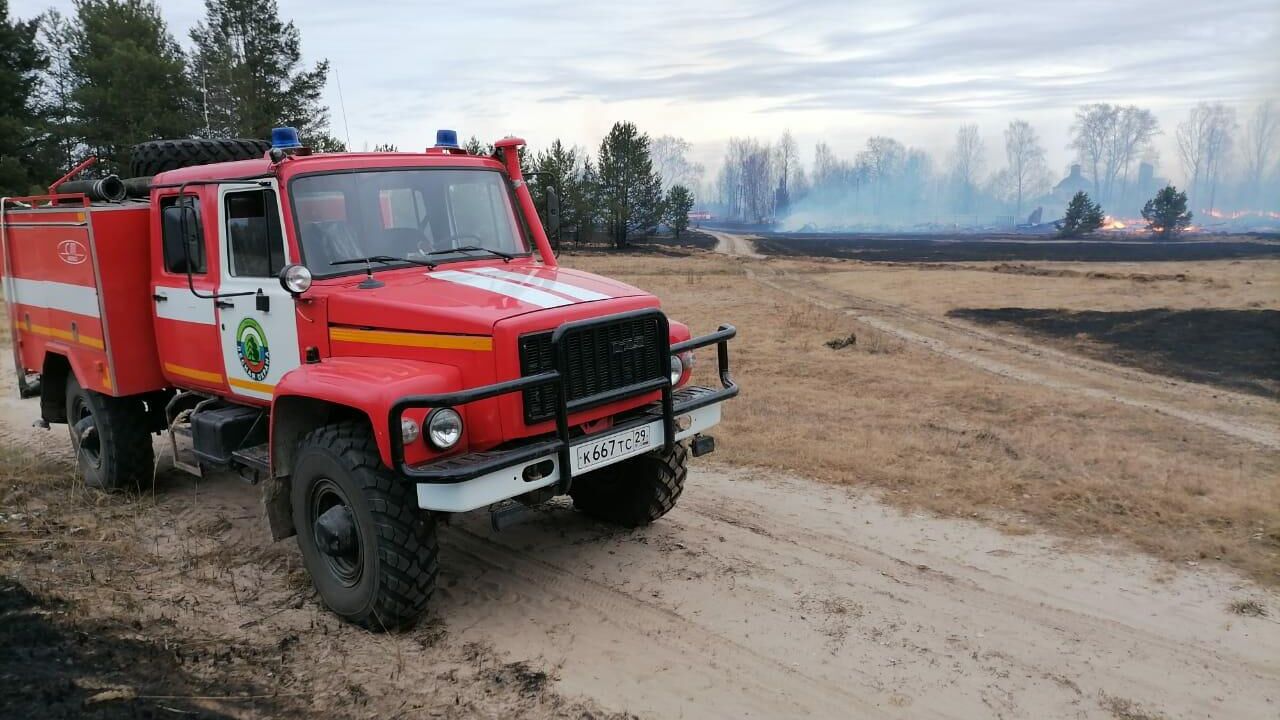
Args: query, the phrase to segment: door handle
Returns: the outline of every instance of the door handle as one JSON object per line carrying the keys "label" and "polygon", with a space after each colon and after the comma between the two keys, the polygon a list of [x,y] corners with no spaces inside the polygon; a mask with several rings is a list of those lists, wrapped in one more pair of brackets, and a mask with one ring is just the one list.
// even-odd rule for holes
{"label": "door handle", "polygon": [[214,301],[217,308],[230,309],[235,307],[235,303],[227,300],[218,299]]}
{"label": "door handle", "polygon": [[167,295],[160,294],[156,293],[152,295],[155,302],[163,302],[168,300]]}

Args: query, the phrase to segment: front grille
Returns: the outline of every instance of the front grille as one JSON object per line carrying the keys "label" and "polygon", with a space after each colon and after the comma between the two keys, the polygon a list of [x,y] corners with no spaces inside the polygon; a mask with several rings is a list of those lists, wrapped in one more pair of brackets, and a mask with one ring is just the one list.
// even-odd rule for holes
{"label": "front grille", "polygon": [[[666,339],[662,337],[661,326],[658,317],[648,316],[570,331],[562,339],[566,349],[567,365],[562,371],[569,401],[579,400],[662,376]],[[527,376],[553,369],[552,332],[541,332],[522,336],[519,340],[521,374]],[[554,417],[557,399],[555,386],[548,385],[524,390],[524,420],[530,424]]]}

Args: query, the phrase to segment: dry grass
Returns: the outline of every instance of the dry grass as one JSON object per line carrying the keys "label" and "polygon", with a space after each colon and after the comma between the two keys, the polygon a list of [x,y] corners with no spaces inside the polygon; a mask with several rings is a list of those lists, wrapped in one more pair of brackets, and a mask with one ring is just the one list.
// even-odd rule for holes
{"label": "dry grass", "polygon": [[1250,617],[1267,617],[1269,614],[1266,606],[1257,600],[1250,598],[1248,599],[1236,600],[1231,602],[1228,607],[1231,612],[1238,615]]}
{"label": "dry grass", "polygon": [[[1280,457],[1164,416],[994,376],[907,344],[863,341],[877,333],[842,314],[817,307],[748,280],[739,261],[706,256],[682,260],[616,257],[566,257],[567,264],[616,276],[660,295],[669,314],[702,333],[725,321],[737,325],[740,337],[731,345],[733,370],[742,388],[717,435],[719,460],[880,488],[890,502],[952,516],[981,517],[1017,533],[1035,525],[1072,537],[1122,539],[1171,561],[1217,559],[1269,584],[1280,581]],[[837,351],[825,343],[854,334],[859,342]],[[700,372],[712,370],[713,354],[701,356]],[[822,282],[826,264],[812,268],[814,282]],[[858,272],[869,278],[877,271],[868,267]]]}
{"label": "dry grass", "polygon": [[1117,720],[1163,720],[1166,716],[1160,713],[1147,710],[1130,699],[1104,694],[1099,697],[1100,705]]}

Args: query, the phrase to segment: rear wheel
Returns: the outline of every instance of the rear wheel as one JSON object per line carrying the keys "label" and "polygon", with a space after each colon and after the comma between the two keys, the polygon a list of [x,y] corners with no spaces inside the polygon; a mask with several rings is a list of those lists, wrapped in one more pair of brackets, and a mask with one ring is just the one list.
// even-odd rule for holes
{"label": "rear wheel", "polygon": [[682,492],[687,473],[688,450],[683,444],[675,443],[670,451],[660,450],[636,457],[574,480],[570,492],[575,508],[596,519],[627,527],[635,527],[649,524],[668,513],[675,505]]}
{"label": "rear wheel", "polygon": [[66,417],[79,469],[87,486],[106,490],[141,489],[151,486],[154,476],[154,454],[145,406],[138,398],[117,398],[81,388],[73,373],[67,379],[66,396]]}
{"label": "rear wheel", "polygon": [[413,485],[398,477],[382,465],[372,434],[364,423],[346,422],[315,429],[301,441],[294,465],[291,494],[292,511],[304,562],[325,605],[344,619],[372,630],[392,630],[410,627],[424,611],[433,592],[438,571],[438,548],[434,516],[418,509]]}

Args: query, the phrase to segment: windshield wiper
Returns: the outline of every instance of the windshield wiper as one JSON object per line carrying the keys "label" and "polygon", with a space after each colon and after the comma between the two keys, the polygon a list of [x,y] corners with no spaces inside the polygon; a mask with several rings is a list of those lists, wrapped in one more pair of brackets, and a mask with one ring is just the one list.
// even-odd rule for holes
{"label": "windshield wiper", "polygon": [[397,263],[404,262],[434,268],[436,264],[427,261],[404,257],[396,257],[388,255],[377,255],[367,257],[343,259],[331,262],[331,266],[354,264],[368,264],[374,262],[385,264]]}
{"label": "windshield wiper", "polygon": [[486,252],[501,258],[506,262],[510,262],[515,256],[505,252],[475,245],[464,245],[456,247],[432,251],[423,254],[430,256],[442,255],[457,252]]}

